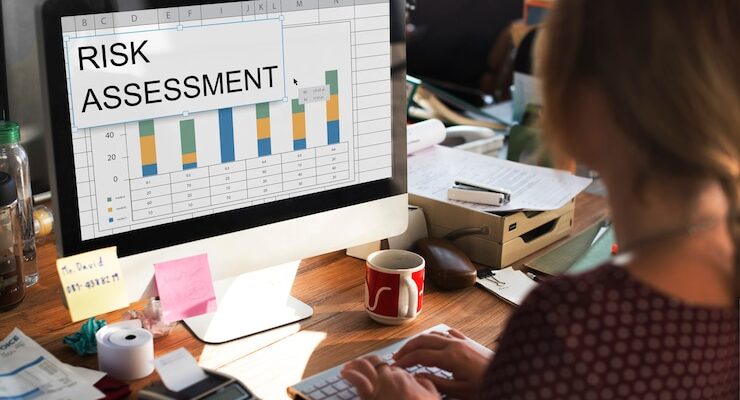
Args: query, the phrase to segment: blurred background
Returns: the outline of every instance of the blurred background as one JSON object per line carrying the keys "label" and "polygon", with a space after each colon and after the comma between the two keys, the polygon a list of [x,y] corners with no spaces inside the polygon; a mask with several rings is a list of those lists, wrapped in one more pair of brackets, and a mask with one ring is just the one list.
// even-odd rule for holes
{"label": "blurred background", "polygon": [[4,67],[6,71],[0,71],[0,91],[0,100],[6,119],[17,121],[21,128],[21,142],[29,156],[33,193],[49,191],[49,185],[44,136],[50,129],[50,124],[44,112],[44,106],[40,81],[39,38],[35,14],[36,9],[44,0],[3,0],[0,2],[2,17],[2,29],[4,45],[4,62],[0,63],[0,68]]}
{"label": "blurred background", "polygon": [[511,38],[511,27],[513,22],[522,20],[523,14],[523,0],[458,0],[454,1],[434,0],[419,0],[411,4],[408,17],[407,32],[407,48],[408,74],[438,85],[451,88],[480,90],[482,92],[507,98],[508,90],[500,89],[511,84],[511,68],[513,44]]}

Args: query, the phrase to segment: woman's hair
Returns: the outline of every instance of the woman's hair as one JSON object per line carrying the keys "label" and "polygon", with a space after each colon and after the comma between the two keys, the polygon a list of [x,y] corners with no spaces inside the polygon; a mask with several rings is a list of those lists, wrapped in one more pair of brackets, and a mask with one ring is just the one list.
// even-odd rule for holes
{"label": "woman's hair", "polygon": [[575,89],[584,84],[596,85],[612,109],[617,126],[643,155],[650,170],[662,174],[715,179],[721,183],[730,203],[730,228],[735,242],[735,266],[740,265],[740,217],[738,210],[740,175],[740,0],[557,0],[538,43],[536,73],[543,78],[544,128],[555,144],[568,144],[570,116],[578,111],[570,109]]}

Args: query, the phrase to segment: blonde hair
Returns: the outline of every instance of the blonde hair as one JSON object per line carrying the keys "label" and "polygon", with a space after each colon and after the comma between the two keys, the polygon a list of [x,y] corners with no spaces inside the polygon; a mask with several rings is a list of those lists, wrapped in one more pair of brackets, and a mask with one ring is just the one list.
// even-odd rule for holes
{"label": "blonde hair", "polygon": [[715,179],[721,183],[730,203],[730,228],[734,237],[736,270],[740,264],[740,224],[738,210],[740,179],[740,0],[557,0],[540,37],[537,49],[536,72],[543,79],[544,127],[555,143],[567,149],[570,115],[578,110],[569,110],[573,89],[584,83],[596,84],[608,101],[620,129],[649,160],[649,168],[663,174],[682,174],[690,177]]}

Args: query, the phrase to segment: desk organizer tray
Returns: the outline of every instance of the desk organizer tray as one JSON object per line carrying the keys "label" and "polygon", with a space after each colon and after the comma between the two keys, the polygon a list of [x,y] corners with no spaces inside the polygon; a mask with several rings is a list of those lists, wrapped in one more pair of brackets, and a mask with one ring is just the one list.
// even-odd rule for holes
{"label": "desk organizer tray", "polygon": [[572,229],[574,216],[575,198],[558,209],[550,211],[524,211],[496,214],[474,210],[460,205],[448,203],[409,193],[409,203],[424,208],[430,237],[442,237],[455,230],[463,228],[488,227],[488,234],[469,235],[454,241],[474,262],[496,268],[508,266],[521,259],[568,235]]}

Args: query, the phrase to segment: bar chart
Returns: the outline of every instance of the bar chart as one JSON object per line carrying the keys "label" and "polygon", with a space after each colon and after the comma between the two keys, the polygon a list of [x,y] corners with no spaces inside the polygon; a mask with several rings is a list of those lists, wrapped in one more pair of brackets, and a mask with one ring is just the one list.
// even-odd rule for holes
{"label": "bar chart", "polygon": [[182,162],[183,169],[192,169],[197,167],[197,159],[195,139],[195,123],[193,119],[189,119],[180,121],[180,131]]}
{"label": "bar chart", "polygon": [[330,89],[330,97],[326,104],[327,120],[327,133],[328,143],[331,144],[339,143],[340,139],[339,108],[338,76],[338,75],[336,70],[326,71],[326,83]]}
{"label": "bar chart", "polygon": [[[139,143],[129,142],[129,150],[139,150],[139,159],[130,158],[131,171],[141,170],[143,177],[254,158],[265,157],[275,154],[303,150],[317,146],[338,144],[342,142],[342,124],[352,127],[351,112],[343,117],[340,111],[341,101],[339,79],[341,75],[339,69],[329,69],[316,74],[314,78],[308,81],[312,86],[297,87],[291,101],[281,101],[221,109],[213,111],[127,123],[129,129],[138,130]],[[177,149],[179,156],[179,163],[166,162],[174,159],[171,153]],[[352,142],[352,136],[348,134],[344,141]]]}
{"label": "bar chart", "polygon": [[270,111],[269,103],[256,104],[256,124],[257,138],[258,154],[260,157],[270,155],[272,150],[271,143]]}
{"label": "bar chart", "polygon": [[226,163],[231,162],[235,160],[234,142],[233,113],[231,108],[225,108],[218,111],[219,132],[221,156],[221,162]]}
{"label": "bar chart", "polygon": [[292,99],[291,101],[292,117],[294,150],[302,150],[306,148],[306,131],[305,110],[305,106],[300,103],[298,99]]}
{"label": "bar chart", "polygon": [[141,154],[142,174],[144,176],[157,175],[156,148],[154,126],[154,120],[139,121],[139,133]]}

